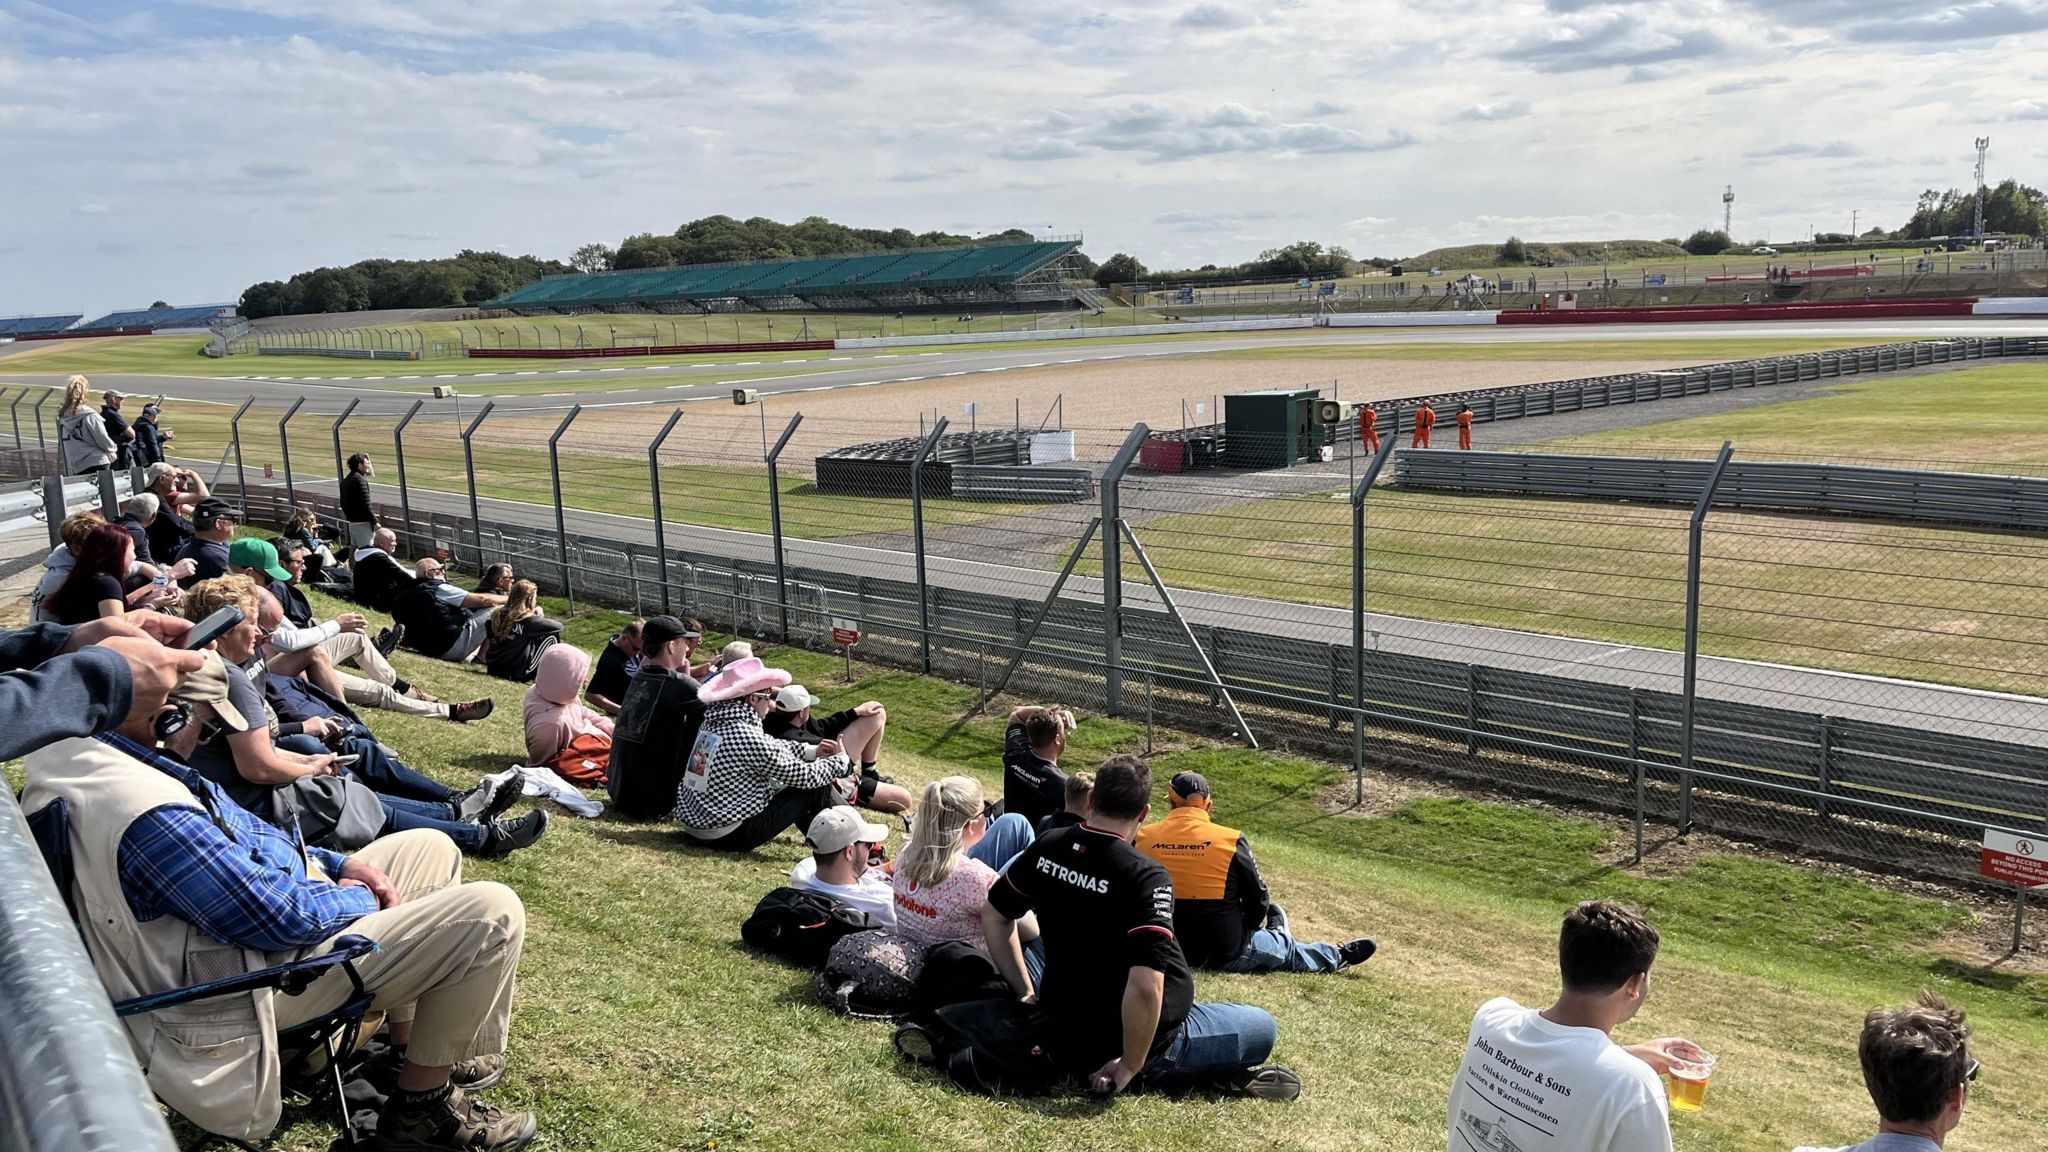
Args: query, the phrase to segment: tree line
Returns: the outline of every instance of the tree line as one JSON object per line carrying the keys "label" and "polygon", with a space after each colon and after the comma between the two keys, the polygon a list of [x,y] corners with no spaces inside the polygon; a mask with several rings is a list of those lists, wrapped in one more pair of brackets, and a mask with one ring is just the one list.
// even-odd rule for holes
{"label": "tree line", "polygon": [[547,275],[571,272],[567,263],[528,255],[516,257],[465,249],[452,258],[431,260],[369,259],[345,266],[318,268],[293,275],[288,281],[263,281],[247,288],[240,298],[240,315],[254,320],[271,316],[388,309],[462,307],[476,305]]}
{"label": "tree line", "polygon": [[1255,259],[1234,265],[1209,264],[1193,269],[1169,270],[1149,270],[1136,258],[1126,253],[1117,252],[1093,270],[1093,279],[1102,286],[1140,282],[1191,284],[1262,279],[1335,277],[1347,274],[1355,258],[1342,246],[1326,246],[1314,241],[1299,241],[1282,247],[1265,250]]}

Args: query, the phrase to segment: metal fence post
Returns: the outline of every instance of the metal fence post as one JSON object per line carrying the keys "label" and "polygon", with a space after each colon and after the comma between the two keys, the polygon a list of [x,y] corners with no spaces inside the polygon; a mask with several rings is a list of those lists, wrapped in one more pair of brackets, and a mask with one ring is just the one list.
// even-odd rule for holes
{"label": "metal fence post", "polygon": [[9,405],[9,409],[15,446],[18,453],[25,453],[25,447],[22,440],[19,422],[18,408],[21,402],[28,396],[30,391],[29,387],[24,387],[19,395],[17,395]]}
{"label": "metal fence post", "polygon": [[1388,435],[1370,459],[1365,472],[1352,494],[1352,707],[1354,791],[1354,804],[1363,804],[1364,718],[1365,595],[1366,591],[1365,558],[1366,500],[1381,471],[1395,450],[1396,436]]}
{"label": "metal fence post", "polygon": [[1692,823],[1693,762],[1698,652],[1698,627],[1704,522],[1708,515],[1712,499],[1732,454],[1732,442],[1724,441],[1700,494],[1689,523],[1681,741],[1679,835],[1689,835]]}
{"label": "metal fence post", "polygon": [[921,444],[912,462],[911,477],[911,491],[915,554],[915,571],[920,637],[920,668],[928,676],[932,672],[930,619],[929,613],[930,602],[923,507],[923,471],[927,460],[948,425],[947,417],[939,417]]}
{"label": "metal fence post", "polygon": [[409,551],[416,553],[418,549],[410,546],[414,535],[410,508],[408,479],[405,458],[403,436],[406,428],[422,409],[424,400],[416,400],[395,426],[393,432],[395,465],[396,469],[402,520]]}
{"label": "metal fence post", "polygon": [[1645,771],[1641,756],[1640,722],[1641,714],[1641,689],[1631,687],[1629,694],[1628,727],[1628,752],[1634,784],[1634,865],[1642,863],[1645,801]]}
{"label": "metal fence post", "polygon": [[677,407],[648,447],[648,457],[655,539],[655,546],[662,613],[667,614],[672,611],[665,532],[662,485],[659,461],[659,450],[683,415],[683,408]]}
{"label": "metal fence post", "polygon": [[1120,484],[1149,434],[1148,426],[1139,422],[1133,427],[1100,480],[1100,504],[1103,528],[1102,593],[1105,650],[1105,714],[1114,715],[1120,711],[1122,670],[1121,655],[1121,564],[1123,543],[1120,510]]}
{"label": "metal fence post", "polygon": [[63,488],[65,479],[61,476],[42,476],[37,479],[43,498],[47,531],[51,548],[64,544],[60,533],[61,525],[67,515],[67,505]]}
{"label": "metal fence post", "polygon": [[475,474],[472,439],[474,434],[494,409],[494,401],[487,401],[462,434],[468,497],[471,515],[470,519],[478,569],[485,567],[481,538],[481,518]]}
{"label": "metal fence post", "polygon": [[[46,438],[41,413],[44,405],[54,394],[54,390],[46,389],[31,408],[36,425],[39,445],[39,455],[38,472],[49,472],[48,442]],[[60,474],[63,470],[61,461],[56,469]]]}
{"label": "metal fence post", "polygon": [[789,639],[788,585],[780,503],[778,462],[780,454],[804,418],[800,412],[795,414],[767,455],[768,478],[774,560],[778,593],[777,600],[780,639],[787,643]]}
{"label": "metal fence post", "polygon": [[248,492],[240,432],[240,421],[254,403],[254,397],[250,397],[243,402],[230,419],[231,441],[236,467],[238,502],[246,516],[248,508]]}
{"label": "metal fence post", "polygon": [[573,405],[548,442],[558,547],[558,563],[570,609],[574,610],[573,576],[568,561],[565,512],[561,487],[558,444],[560,439],[580,414],[582,405]]}
{"label": "metal fence post", "polygon": [[288,427],[289,422],[305,403],[305,398],[301,396],[295,400],[281,418],[278,425],[288,509],[296,507],[296,495],[290,455]]}
{"label": "metal fence post", "polygon": [[338,481],[348,475],[344,465],[341,443],[341,430],[343,425],[359,405],[360,398],[352,398],[331,425],[331,430],[335,464],[335,474]]}
{"label": "metal fence post", "polygon": [[114,469],[106,468],[94,474],[97,485],[102,517],[110,522],[119,518],[121,514],[120,500],[116,486]]}

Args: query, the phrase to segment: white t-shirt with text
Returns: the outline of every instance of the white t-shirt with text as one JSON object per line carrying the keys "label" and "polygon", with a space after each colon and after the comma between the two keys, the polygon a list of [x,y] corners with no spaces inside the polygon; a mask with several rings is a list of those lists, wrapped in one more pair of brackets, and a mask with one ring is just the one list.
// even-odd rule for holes
{"label": "white t-shirt with text", "polygon": [[1449,1101],[1448,1152],[1670,1152],[1668,1101],[1659,1074],[1594,1028],[1560,1026],[1504,996],[1487,1002],[1476,1013]]}

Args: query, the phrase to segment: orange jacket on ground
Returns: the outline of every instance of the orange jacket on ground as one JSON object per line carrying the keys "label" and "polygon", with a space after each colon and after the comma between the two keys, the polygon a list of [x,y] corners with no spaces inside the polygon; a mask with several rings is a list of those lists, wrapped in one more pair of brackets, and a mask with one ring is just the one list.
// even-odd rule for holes
{"label": "orange jacket on ground", "polygon": [[1175,896],[1174,931],[1190,964],[1202,967],[1220,967],[1241,955],[1252,932],[1264,927],[1271,899],[1243,832],[1213,823],[1207,809],[1190,805],[1173,809],[1167,817],[1140,830],[1134,842],[1139,851],[1165,867],[1172,878]]}

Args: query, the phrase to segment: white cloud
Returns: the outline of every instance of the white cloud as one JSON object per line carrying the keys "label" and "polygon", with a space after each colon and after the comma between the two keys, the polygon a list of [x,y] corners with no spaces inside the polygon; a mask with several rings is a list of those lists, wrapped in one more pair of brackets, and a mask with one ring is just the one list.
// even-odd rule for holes
{"label": "white cloud", "polygon": [[1474,104],[1458,114],[1461,120],[1484,122],[1511,120],[1529,116],[1532,111],[1532,104],[1526,99],[1512,99],[1497,102]]}

